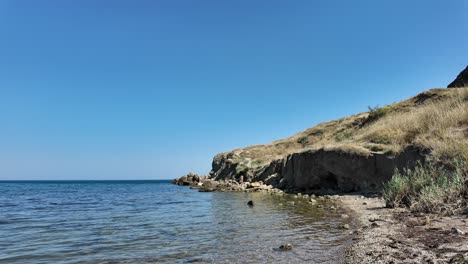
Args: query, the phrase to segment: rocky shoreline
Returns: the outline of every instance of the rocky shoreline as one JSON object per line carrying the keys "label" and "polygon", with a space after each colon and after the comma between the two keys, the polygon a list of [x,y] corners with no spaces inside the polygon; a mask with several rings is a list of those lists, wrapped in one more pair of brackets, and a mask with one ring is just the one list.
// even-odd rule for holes
{"label": "rocky shoreline", "polygon": [[279,189],[275,188],[271,185],[267,185],[260,181],[258,182],[244,182],[242,179],[239,181],[227,179],[228,180],[216,180],[212,179],[207,176],[203,176],[192,173],[173,180],[172,184],[183,186],[190,186],[191,189],[196,189],[200,192],[211,192],[215,191],[228,192],[261,192],[259,191],[270,192],[283,193],[283,191]]}
{"label": "rocky shoreline", "polygon": [[175,180],[171,183],[182,186],[187,186],[200,192],[262,192],[280,195],[290,195],[294,197],[307,199],[308,203],[314,204],[321,200],[332,201],[335,206],[344,208],[353,217],[353,224],[341,227],[352,237],[352,243],[345,252],[345,263],[355,264],[370,263],[468,263],[468,234],[464,233],[468,230],[468,219],[463,216],[445,217],[434,215],[413,214],[406,209],[401,208],[393,209],[386,208],[383,199],[378,195],[364,196],[360,194],[345,194],[325,195],[318,193],[300,193],[289,190],[284,191],[262,182],[255,182],[228,180],[215,180],[205,176],[190,173]]}

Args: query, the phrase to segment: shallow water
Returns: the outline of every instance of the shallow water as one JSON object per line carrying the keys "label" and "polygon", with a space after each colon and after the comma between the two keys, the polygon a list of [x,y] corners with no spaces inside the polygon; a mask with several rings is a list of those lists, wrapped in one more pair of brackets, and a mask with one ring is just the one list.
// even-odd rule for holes
{"label": "shallow water", "polygon": [[[294,199],[261,193],[200,193],[189,188],[172,185],[165,181],[141,181],[97,182],[84,181],[80,182],[0,182],[0,263],[216,263],[340,263],[344,248],[350,240],[344,231],[339,228],[346,221],[340,218],[341,212],[329,209],[330,205],[326,205],[322,208],[308,204],[305,199]],[[290,251],[276,250],[282,243],[291,243],[294,248]],[[256,205],[251,208],[245,204],[252,199]]]}

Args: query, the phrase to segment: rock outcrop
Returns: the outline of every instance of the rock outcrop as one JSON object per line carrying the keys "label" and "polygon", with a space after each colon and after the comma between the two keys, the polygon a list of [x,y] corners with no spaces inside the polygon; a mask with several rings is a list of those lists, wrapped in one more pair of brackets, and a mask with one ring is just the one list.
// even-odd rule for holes
{"label": "rock outcrop", "polygon": [[[457,89],[431,89],[406,100],[382,107],[369,108],[370,111],[319,124],[290,137],[262,145],[257,145],[221,153],[215,156],[212,163],[212,169],[208,176],[188,175],[175,180],[175,184],[188,185],[203,191],[266,191],[279,189],[288,192],[294,192],[322,194],[337,192],[381,192],[384,184],[392,177],[396,170],[411,169],[419,162],[425,162],[428,158],[443,165],[450,164],[450,160],[468,159],[464,150],[468,144],[468,123],[466,112],[468,108],[468,87]],[[468,82],[468,67],[448,86],[451,87],[465,86]]]}
{"label": "rock outcrop", "polygon": [[262,182],[240,182],[235,180],[229,179],[217,180],[209,178],[206,176],[202,176],[191,173],[189,174],[173,180],[172,183],[173,184],[184,186],[189,186],[193,189],[197,189],[201,192],[211,192],[215,191],[230,192],[228,191],[237,192],[239,191],[252,192],[264,191],[269,192],[281,192],[280,190],[276,189],[271,185],[265,184]]}
{"label": "rock outcrop", "polygon": [[455,88],[464,87],[468,87],[468,65],[456,78],[456,79],[447,86],[447,88]]}
{"label": "rock outcrop", "polygon": [[[311,193],[353,192],[358,191],[376,192],[381,190],[383,183],[389,180],[396,169],[411,168],[419,161],[423,161],[425,158],[424,152],[413,147],[409,147],[397,155],[392,155],[375,152],[368,154],[354,153],[337,150],[327,150],[323,149],[306,151],[287,155],[284,159],[275,160],[261,168],[256,168],[255,171],[248,171],[253,175],[251,180],[254,181],[264,182],[272,187],[289,191]],[[233,181],[239,177],[230,166],[224,166],[219,160],[213,161],[217,166],[212,168],[219,170],[211,172],[212,178],[223,181],[229,180]]]}

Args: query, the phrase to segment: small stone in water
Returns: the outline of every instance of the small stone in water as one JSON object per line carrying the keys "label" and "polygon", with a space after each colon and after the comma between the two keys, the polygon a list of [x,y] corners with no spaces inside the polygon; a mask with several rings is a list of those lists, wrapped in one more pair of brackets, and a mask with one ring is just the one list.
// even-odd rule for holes
{"label": "small stone in water", "polygon": [[288,243],[286,244],[284,244],[279,247],[280,250],[285,250],[283,251],[292,250],[292,245]]}
{"label": "small stone in water", "polygon": [[251,200],[249,201],[248,201],[247,205],[251,207],[255,205],[254,204],[252,200]]}
{"label": "small stone in water", "polygon": [[341,228],[345,229],[349,229],[351,227],[347,224],[345,224],[341,226],[343,227]]}

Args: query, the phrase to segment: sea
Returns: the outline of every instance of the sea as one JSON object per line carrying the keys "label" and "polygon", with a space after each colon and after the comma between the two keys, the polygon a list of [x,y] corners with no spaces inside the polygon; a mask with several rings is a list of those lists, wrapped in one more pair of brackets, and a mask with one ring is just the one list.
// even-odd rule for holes
{"label": "sea", "polygon": [[[312,204],[300,197],[273,195],[266,193],[224,192],[198,192],[187,187],[176,186],[162,180],[140,181],[0,181],[0,263],[204,263],[342,263],[345,249],[351,241],[349,231],[341,228],[345,223],[352,224],[350,218],[341,217],[344,210],[326,202]],[[279,250],[280,246],[288,243],[292,245],[292,250]],[[253,207],[246,205],[250,199],[255,203]]]}

